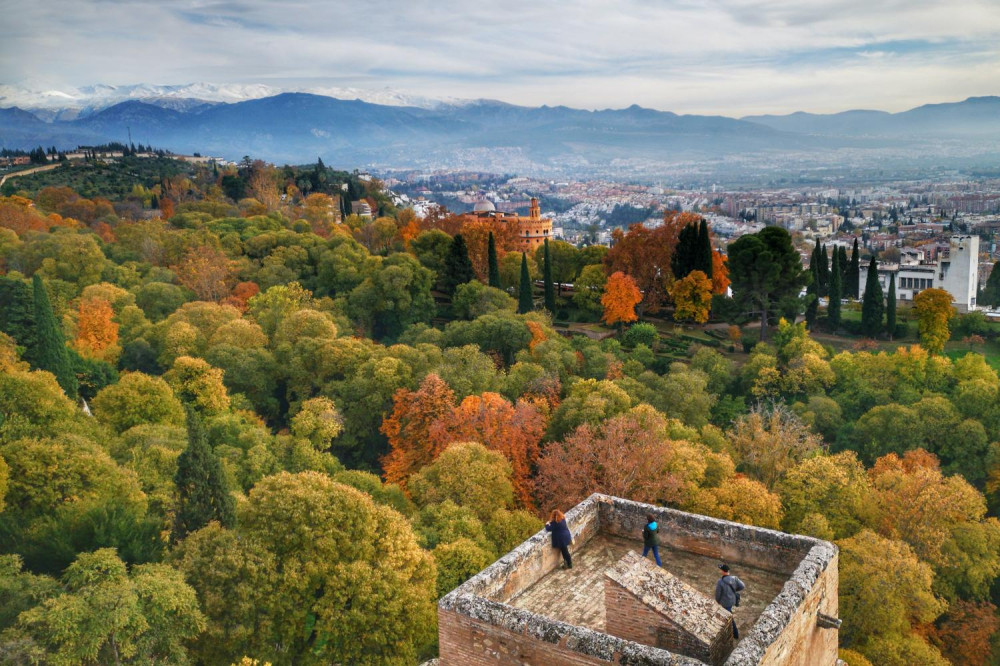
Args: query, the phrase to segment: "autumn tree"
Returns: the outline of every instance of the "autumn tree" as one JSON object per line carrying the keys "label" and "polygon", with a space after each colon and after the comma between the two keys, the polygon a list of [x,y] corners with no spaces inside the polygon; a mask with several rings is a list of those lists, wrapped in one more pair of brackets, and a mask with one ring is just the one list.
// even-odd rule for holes
{"label": "autumn tree", "polygon": [[211,245],[203,245],[190,249],[178,264],[171,267],[181,284],[194,292],[200,300],[211,301],[219,301],[230,293],[230,284],[233,274],[232,263],[225,253]]}
{"label": "autumn tree", "polygon": [[638,320],[634,308],[642,301],[642,296],[634,280],[629,276],[619,271],[612,274],[606,283],[601,301],[604,311],[601,319],[609,325],[617,324],[620,328],[622,324]]}
{"label": "autumn tree", "polygon": [[235,529],[225,529],[214,523],[188,536],[175,551],[173,560],[194,588],[209,623],[206,631],[193,644],[194,651],[204,663],[229,663],[232,655],[248,653],[276,663],[294,662],[306,666],[346,662],[363,666],[412,664],[434,636],[436,572],[431,555],[420,548],[406,519],[394,510],[376,503],[367,495],[316,472],[270,476],[257,483],[240,507]]}
{"label": "autumn tree", "polygon": [[664,223],[654,229],[650,229],[641,224],[633,224],[626,232],[616,228],[612,233],[612,247],[603,260],[608,275],[618,272],[625,273],[633,279],[641,293],[642,310],[654,313],[667,301],[672,274],[671,261],[677,244],[680,231],[698,216],[693,214],[667,211],[664,218]]}
{"label": "autumn tree", "polygon": [[917,317],[919,333],[922,345],[932,354],[937,354],[941,352],[950,336],[949,321],[956,311],[952,304],[952,298],[950,293],[942,289],[932,288],[920,291],[914,298],[914,311]]}
{"label": "autumn tree", "polygon": [[929,638],[952,664],[961,664],[969,666],[988,666],[993,649],[990,641],[1000,629],[1000,620],[996,606],[988,602],[979,603],[964,601],[958,601],[951,604],[947,612],[931,629]]}
{"label": "autumn tree", "polygon": [[671,294],[675,307],[674,318],[678,321],[685,321],[689,320],[699,323],[705,323],[708,319],[711,307],[712,287],[712,281],[701,270],[694,270],[674,283]]}
{"label": "autumn tree", "polygon": [[520,398],[513,404],[494,392],[485,392],[481,395],[470,395],[451,411],[442,415],[429,429],[430,439],[437,448],[437,442],[473,441],[482,443],[489,449],[503,454],[512,467],[512,478],[519,506],[532,508],[533,483],[531,475],[540,453],[540,443],[545,433],[546,420],[541,410],[533,402]]}
{"label": "autumn tree", "polygon": [[513,504],[514,490],[511,480],[511,466],[503,454],[489,450],[478,442],[458,442],[448,445],[435,460],[410,477],[408,485],[412,496],[418,507],[450,500],[460,506],[468,507],[484,522],[497,508],[510,508]]}
{"label": "autumn tree", "polygon": [[393,412],[383,420],[380,430],[388,438],[390,450],[382,462],[386,480],[391,483],[397,483],[405,488],[408,477],[437,458],[449,442],[432,438],[430,429],[440,418],[450,413],[455,403],[454,393],[438,375],[431,373],[426,376],[417,390],[399,389],[393,396]]}
{"label": "autumn tree", "polygon": [[727,434],[730,447],[738,467],[747,471],[771,488],[794,466],[804,458],[820,449],[822,443],[801,421],[791,410],[781,405],[776,404],[768,407],[758,407],[736,421],[733,428]]}

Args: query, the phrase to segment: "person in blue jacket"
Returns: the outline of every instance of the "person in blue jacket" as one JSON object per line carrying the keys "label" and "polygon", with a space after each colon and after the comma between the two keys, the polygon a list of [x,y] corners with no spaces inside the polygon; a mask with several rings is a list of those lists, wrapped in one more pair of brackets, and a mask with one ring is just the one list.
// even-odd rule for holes
{"label": "person in blue jacket", "polygon": [[550,521],[545,524],[545,530],[551,533],[552,547],[561,551],[564,561],[564,568],[572,569],[572,559],[568,548],[573,540],[572,535],[569,529],[564,514],[555,508],[550,515]]}
{"label": "person in blue jacket", "polygon": [[643,557],[647,556],[651,549],[657,566],[663,567],[658,552],[658,527],[654,514],[647,514],[647,523],[643,529],[643,540],[644,542]]}

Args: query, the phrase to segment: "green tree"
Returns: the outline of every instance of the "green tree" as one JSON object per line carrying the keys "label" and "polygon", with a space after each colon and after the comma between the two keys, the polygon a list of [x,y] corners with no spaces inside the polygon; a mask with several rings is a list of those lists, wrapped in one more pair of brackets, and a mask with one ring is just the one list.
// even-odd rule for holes
{"label": "green tree", "polygon": [[208,443],[201,419],[194,411],[189,409],[187,417],[188,423],[188,446],[177,460],[177,471],[174,479],[177,495],[177,508],[172,534],[173,541],[180,541],[190,533],[203,527],[212,521],[217,521],[224,527],[231,527],[235,518],[234,501],[227,488],[221,465]]}
{"label": "green tree", "polygon": [[766,338],[769,315],[782,300],[795,298],[809,279],[801,265],[801,260],[787,231],[778,227],[766,227],[758,233],[741,237],[729,246],[729,268],[735,299],[749,310],[757,310],[760,314],[762,340]]}
{"label": "green tree", "polygon": [[526,254],[522,253],[519,287],[518,309],[518,313],[523,314],[530,312],[533,308],[533,287],[528,268]]}
{"label": "green tree", "polygon": [[852,253],[848,270],[849,279],[846,283],[846,288],[845,293],[853,300],[857,299],[860,288],[860,255],[858,241],[855,237],[853,244]]}
{"label": "green tree", "polygon": [[703,218],[700,223],[698,233],[698,246],[696,260],[693,265],[693,270],[699,270],[706,274],[709,279],[713,279],[713,252],[711,242],[711,237],[708,226],[708,222]]}
{"label": "green tree", "polygon": [[544,299],[546,308],[549,312],[554,314],[556,309],[554,288],[552,274],[552,264],[550,254],[548,238],[544,242],[543,269]]}
{"label": "green tree", "polygon": [[978,303],[985,306],[994,307],[1000,306],[1000,260],[994,264],[989,276],[984,287],[980,292],[978,299]]}
{"label": "green tree", "polygon": [[456,234],[452,240],[448,254],[445,258],[442,273],[443,290],[449,294],[453,294],[458,285],[468,282],[476,278],[464,238],[461,234]]}
{"label": "green tree", "polygon": [[886,330],[889,340],[893,339],[897,323],[897,308],[896,285],[896,275],[890,272],[889,279],[889,290],[886,309]]}
{"label": "green tree", "polygon": [[35,653],[35,658],[52,665],[189,663],[185,643],[199,634],[206,626],[193,589],[185,582],[181,573],[164,564],[147,564],[134,567],[130,574],[113,549],[101,549],[94,552],[81,554],[62,576],[63,593],[51,596],[38,605],[20,614],[14,632],[33,641],[41,654]]}
{"label": "green tree", "polygon": [[514,489],[511,481],[512,469],[510,464],[501,453],[487,449],[481,444],[475,442],[451,443],[435,461],[410,477],[407,485],[415,502],[420,507],[450,499],[457,505],[470,508],[481,521],[486,521],[496,509],[513,507]]}
{"label": "green tree", "polygon": [[862,313],[861,326],[863,334],[868,337],[875,337],[883,330],[884,296],[878,276],[878,267],[877,258],[873,255],[869,265],[865,288],[862,300]]}
{"label": "green tree", "polygon": [[[347,304],[352,318],[370,330],[376,339],[393,339],[413,323],[429,321],[434,312],[434,302],[431,293],[432,273],[411,256],[405,253],[395,253],[384,260],[380,268],[351,291]],[[448,293],[454,293],[454,288],[470,280],[453,284]],[[464,242],[460,249],[464,252]]]}
{"label": "green tree", "polygon": [[600,301],[607,280],[607,276],[602,266],[598,264],[584,266],[575,282],[573,300],[574,304],[582,310],[591,314],[598,314],[603,310]]}
{"label": "green tree", "polygon": [[55,318],[47,293],[40,276],[36,274],[33,279],[34,316],[37,336],[37,345],[33,354],[35,363],[38,368],[52,372],[67,395],[72,398],[76,397],[78,388],[76,376],[73,371],[62,330]]}
{"label": "green tree", "polygon": [[810,281],[807,287],[807,299],[809,299],[805,310],[805,320],[808,327],[812,329],[815,325],[818,315],[819,300],[818,293],[818,267],[814,262],[809,269]]}
{"label": "green tree", "polygon": [[494,235],[491,230],[488,239],[488,282],[489,286],[498,289],[502,288],[497,254]]}
{"label": "green tree", "polygon": [[458,286],[452,298],[451,310],[454,317],[471,320],[483,315],[503,311],[514,312],[517,303],[506,292],[491,286],[487,286],[478,281],[474,280]]}
{"label": "green tree", "polygon": [[469,539],[464,537],[437,545],[432,552],[437,568],[437,575],[436,588],[438,597],[443,596],[460,585],[473,576],[481,571],[494,561],[496,555]]}
{"label": "green tree", "polygon": [[118,382],[101,390],[94,399],[92,407],[96,419],[112,428],[116,433],[121,433],[137,425],[148,423],[157,423],[177,425],[183,423],[184,417],[183,407],[169,386],[163,379],[136,372],[128,372],[122,374]]}
{"label": "green tree", "polygon": [[35,321],[35,307],[31,289],[21,280],[5,277],[0,277],[0,331],[10,336],[17,344],[24,349],[23,359],[37,367],[34,361],[34,356],[37,345],[37,327]]}
{"label": "green tree", "polygon": [[822,296],[827,296],[830,279],[830,264],[825,244],[821,245],[817,256],[818,260],[818,268],[820,276],[820,292]]}
{"label": "green tree", "polygon": [[269,476],[256,485],[240,508],[236,529],[228,530],[214,523],[190,535],[175,551],[176,563],[196,590],[210,625],[193,647],[203,663],[229,663],[233,654],[251,653],[263,660],[312,666],[335,663],[400,666],[415,663],[420,652],[435,637],[436,574],[432,556],[420,548],[406,519],[394,510],[374,503],[368,495],[315,472]]}
{"label": "green tree", "polygon": [[[839,270],[834,269],[830,276],[830,281],[828,291],[828,301],[827,316],[829,328],[831,332],[836,332],[840,325],[842,303],[841,305],[842,291],[841,275]],[[839,256],[839,252],[835,249],[835,256]]]}

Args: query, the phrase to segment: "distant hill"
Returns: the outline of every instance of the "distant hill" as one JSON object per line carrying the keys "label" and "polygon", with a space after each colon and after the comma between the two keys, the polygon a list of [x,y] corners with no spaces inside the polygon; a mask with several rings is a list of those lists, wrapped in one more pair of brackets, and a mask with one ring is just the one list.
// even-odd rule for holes
{"label": "distant hill", "polygon": [[925,105],[900,113],[864,110],[855,110],[832,114],[813,114],[801,112],[785,115],[746,116],[743,120],[767,126],[777,130],[817,135],[862,137],[867,136],[884,136],[893,137],[931,135],[943,137],[989,135],[995,140],[1000,132],[1000,96],[972,97],[960,102]]}
{"label": "distant hill", "polygon": [[72,147],[79,143],[127,140],[129,130],[135,142],[165,147],[177,152],[201,151],[235,160],[247,154],[277,162],[306,162],[320,156],[330,164],[355,165],[372,163],[397,166],[453,166],[488,169],[496,160],[511,159],[553,170],[568,165],[671,163],[752,157],[765,162],[795,162],[840,149],[911,151],[916,155],[938,154],[928,141],[949,140],[949,155],[982,154],[1000,143],[1000,97],[982,97],[951,104],[927,105],[901,113],[859,110],[827,115],[797,113],[784,116],[755,116],[738,119],[719,116],[683,115],[639,107],[587,111],[560,106],[525,107],[487,100],[422,107],[378,104],[305,93],[284,93],[245,101],[210,103],[177,95],[160,101],[131,99],[75,118],[45,121],[19,108],[0,110],[0,146],[27,149],[38,145]]}

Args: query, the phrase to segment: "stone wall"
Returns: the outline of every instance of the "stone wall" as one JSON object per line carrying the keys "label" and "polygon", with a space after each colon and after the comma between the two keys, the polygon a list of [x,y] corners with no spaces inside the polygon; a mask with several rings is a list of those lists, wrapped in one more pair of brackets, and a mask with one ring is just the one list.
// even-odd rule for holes
{"label": "stone wall", "polygon": [[[789,574],[789,581],[724,663],[728,666],[833,666],[837,658],[837,630],[817,628],[816,612],[837,616],[837,550],[832,544],[807,537],[796,536],[595,494],[567,513],[567,521],[577,540],[576,550],[599,531],[633,538],[640,533],[647,511],[658,517],[661,543],[728,561]],[[440,666],[545,664],[575,666],[606,664],[696,666],[705,662],[652,646],[559,622],[504,603],[558,567],[560,556],[550,545],[549,535],[541,531],[439,601]]]}

